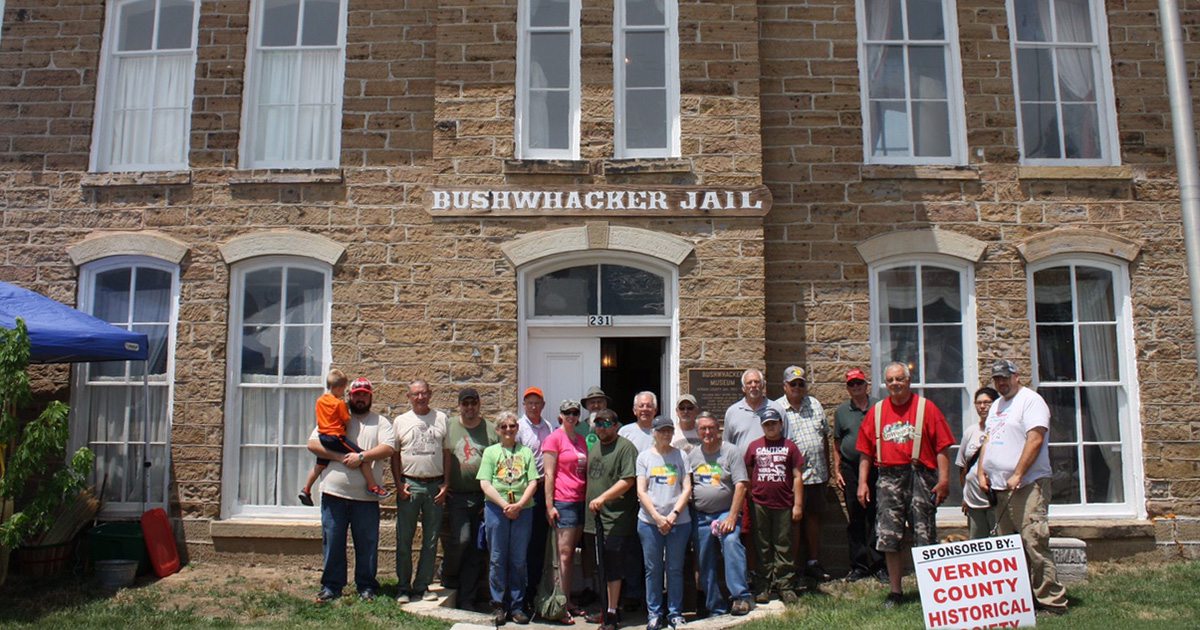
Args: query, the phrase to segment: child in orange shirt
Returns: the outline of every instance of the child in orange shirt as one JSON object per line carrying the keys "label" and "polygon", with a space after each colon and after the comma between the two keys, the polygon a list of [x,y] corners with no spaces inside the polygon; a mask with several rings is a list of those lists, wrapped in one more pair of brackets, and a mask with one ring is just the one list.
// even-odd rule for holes
{"label": "child in orange shirt", "polygon": [[[319,441],[325,449],[340,453],[361,453],[362,449],[346,437],[346,427],[350,417],[349,409],[344,399],[348,378],[343,372],[337,369],[332,369],[326,378],[328,391],[316,400],[315,411]],[[305,485],[298,498],[303,505],[312,506],[311,487],[331,461],[323,458],[317,458],[316,464],[310,472]],[[365,465],[360,467],[368,487],[369,492],[382,498],[388,497],[391,493],[379,486],[374,479],[371,466]]]}

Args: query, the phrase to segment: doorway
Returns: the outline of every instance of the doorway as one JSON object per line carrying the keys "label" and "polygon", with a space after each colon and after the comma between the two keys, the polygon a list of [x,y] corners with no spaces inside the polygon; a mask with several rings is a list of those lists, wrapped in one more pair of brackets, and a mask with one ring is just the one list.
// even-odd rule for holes
{"label": "doorway", "polygon": [[633,420],[632,404],[634,396],[641,391],[650,391],[655,393],[661,403],[663,396],[662,380],[664,357],[664,337],[607,337],[600,340],[601,349],[600,386],[613,400],[611,407],[625,425]]}

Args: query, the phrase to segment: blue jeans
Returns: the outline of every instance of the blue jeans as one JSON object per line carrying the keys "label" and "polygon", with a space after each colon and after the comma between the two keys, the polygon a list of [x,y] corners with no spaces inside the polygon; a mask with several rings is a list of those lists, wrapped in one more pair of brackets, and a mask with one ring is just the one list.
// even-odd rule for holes
{"label": "blue jeans", "polygon": [[662,597],[664,574],[664,555],[668,598],[667,605],[667,618],[682,616],[683,584],[683,567],[688,539],[693,529],[690,523],[674,526],[668,534],[662,535],[656,526],[639,520],[637,526],[638,535],[641,541],[645,566],[646,605],[649,619],[662,619],[664,615]]}
{"label": "blue jeans", "polygon": [[[427,590],[434,576],[438,537],[443,515],[443,507],[433,503],[440,484],[440,480],[423,481],[414,479],[406,479],[410,486],[411,498],[398,501],[396,524],[397,540],[396,569],[399,593],[419,595]],[[412,547],[418,520],[422,528],[421,548],[415,578],[412,574]]]}
{"label": "blue jeans", "polygon": [[527,587],[527,551],[532,529],[533,509],[523,509],[516,520],[507,518],[498,505],[488,501],[485,508],[485,526],[490,557],[489,588],[492,602],[503,604],[505,610],[513,611],[523,608]]}
{"label": "blue jeans", "polygon": [[709,612],[714,615],[726,614],[729,610],[728,602],[722,597],[720,582],[716,574],[719,564],[719,555],[724,557],[724,581],[731,599],[748,599],[752,597],[747,581],[747,568],[746,551],[740,539],[740,518],[734,530],[719,539],[711,533],[711,523],[727,518],[729,512],[715,513],[708,513],[697,511],[695,515],[696,533],[696,545],[699,568],[699,586],[705,595],[705,604]]}
{"label": "blue jeans", "polygon": [[376,590],[380,587],[376,578],[380,512],[378,501],[357,501],[324,494],[321,498],[321,516],[323,539],[323,570],[321,580],[322,587],[340,595],[347,582],[347,531],[353,534],[355,554],[355,583],[358,593],[368,589]]}

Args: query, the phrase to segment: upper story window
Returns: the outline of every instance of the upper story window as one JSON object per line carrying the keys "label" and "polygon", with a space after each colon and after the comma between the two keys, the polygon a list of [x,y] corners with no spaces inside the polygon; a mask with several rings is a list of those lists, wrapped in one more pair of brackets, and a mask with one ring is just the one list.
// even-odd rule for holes
{"label": "upper story window", "polygon": [[1029,164],[1114,164],[1118,162],[1115,114],[1104,5],[1093,0],[1008,0],[1017,98],[1017,114],[1022,162]]}
{"label": "upper story window", "polygon": [[196,60],[195,51],[198,12],[194,0],[128,0],[110,3],[100,68],[100,81],[91,155],[92,170],[97,172],[174,170],[187,168],[191,109]]}
{"label": "upper story window", "polygon": [[251,29],[249,37],[244,124],[241,142],[242,168],[314,168],[338,166],[339,161],[342,101],[344,77],[345,0],[259,0],[253,3]]}
{"label": "upper story window", "polygon": [[580,77],[580,0],[529,0],[520,2],[519,12],[517,117],[518,157],[522,159],[579,159]]}
{"label": "upper story window", "polygon": [[952,0],[858,0],[860,77],[862,86],[865,161],[869,163],[928,164],[965,164],[965,129],[955,4]]}
{"label": "upper story window", "polygon": [[[71,446],[87,446],[96,454],[92,482],[101,489],[105,515],[141,514],[145,504],[167,507],[170,474],[169,453],[173,382],[173,355],[179,296],[178,266],[162,261],[138,257],[119,256],[102,259],[84,266],[80,272],[79,303],[82,310],[117,327],[147,334],[149,341],[149,361],[99,362],[76,365],[72,393]],[[142,466],[145,461],[152,463],[148,469]]]}
{"label": "upper story window", "polygon": [[678,157],[680,153],[679,71],[679,49],[676,0],[615,0],[613,49],[614,61],[615,158],[662,157]]}
{"label": "upper story window", "polygon": [[1132,325],[1130,315],[1129,283],[1125,266],[1097,257],[1057,258],[1029,267],[1030,311],[1034,353],[1031,382],[1050,407],[1049,451],[1052,473],[1050,504],[1055,514],[1132,515],[1134,487],[1138,482],[1132,469],[1140,459],[1131,427],[1138,422],[1135,372],[1132,362]]}

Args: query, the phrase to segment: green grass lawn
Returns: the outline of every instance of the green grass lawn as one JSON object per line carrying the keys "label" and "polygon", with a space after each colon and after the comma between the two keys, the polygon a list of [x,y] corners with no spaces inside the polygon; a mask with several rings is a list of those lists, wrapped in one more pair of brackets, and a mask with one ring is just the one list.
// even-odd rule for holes
{"label": "green grass lawn", "polygon": [[[160,582],[144,581],[113,596],[96,590],[89,582],[70,577],[53,580],[31,580],[12,575],[0,591],[0,627],[106,628],[123,627],[179,628],[249,626],[267,628],[401,628],[419,630],[443,630],[451,624],[403,613],[389,596],[367,604],[350,595],[326,607],[311,604],[314,571],[270,567],[254,569],[198,563],[180,575]],[[1063,617],[1038,617],[1040,628],[1179,628],[1200,626],[1200,561],[1165,563],[1151,559],[1143,562],[1108,563],[1094,568],[1089,584],[1070,587],[1071,612]],[[806,594],[785,615],[740,625],[745,630],[789,630],[799,628],[847,628],[858,630],[922,627],[920,605],[911,576],[904,583],[911,601],[889,612],[881,607],[886,588],[876,583],[828,583],[817,593]],[[384,583],[384,595],[394,589],[394,581]]]}

